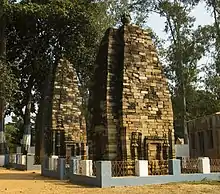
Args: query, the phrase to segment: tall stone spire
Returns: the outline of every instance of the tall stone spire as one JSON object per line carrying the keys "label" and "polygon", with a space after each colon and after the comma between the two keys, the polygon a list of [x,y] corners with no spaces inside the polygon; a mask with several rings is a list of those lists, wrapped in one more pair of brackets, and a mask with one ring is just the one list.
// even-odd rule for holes
{"label": "tall stone spire", "polygon": [[172,158],[174,149],[173,144],[174,137],[172,105],[167,81],[164,75],[155,47],[148,31],[146,31],[135,25],[129,25],[130,19],[125,13],[122,18],[123,26],[119,29],[108,29],[101,43],[100,49],[97,58],[95,73],[89,103],[89,127],[90,157],[94,160],[129,160],[134,161],[137,159],[142,159],[151,161],[158,160],[167,160],[167,158]]}

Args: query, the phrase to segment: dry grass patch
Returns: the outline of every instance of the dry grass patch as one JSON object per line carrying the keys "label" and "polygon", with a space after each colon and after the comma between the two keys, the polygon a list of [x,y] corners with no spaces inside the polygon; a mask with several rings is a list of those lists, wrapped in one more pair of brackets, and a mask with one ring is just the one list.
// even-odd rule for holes
{"label": "dry grass patch", "polygon": [[114,194],[149,194],[147,193],[156,194],[199,194],[203,193],[218,194],[220,193],[220,183],[217,181],[211,182],[207,181],[175,184],[157,185],[146,186],[134,187],[127,187],[105,188],[103,189],[99,188],[95,188],[76,185],[71,184],[67,181],[59,181],[50,179],[40,176],[40,172],[29,172],[10,170],[0,169],[0,193],[5,194],[16,194],[20,193],[29,194],[77,194],[75,193],[82,194]]}

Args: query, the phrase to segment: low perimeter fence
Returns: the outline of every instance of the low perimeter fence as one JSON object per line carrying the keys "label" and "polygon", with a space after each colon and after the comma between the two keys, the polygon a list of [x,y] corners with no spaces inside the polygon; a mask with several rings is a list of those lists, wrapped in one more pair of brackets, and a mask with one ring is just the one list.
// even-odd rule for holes
{"label": "low perimeter fence", "polygon": [[21,153],[18,153],[14,154],[10,154],[6,155],[5,166],[8,167],[14,168],[18,170],[41,170],[41,166],[40,164],[36,164],[36,156],[34,154],[30,154],[24,155]]}
{"label": "low perimeter fence", "polygon": [[83,160],[76,158],[71,158],[67,167],[65,158],[60,158],[57,156],[53,156],[49,157],[45,156],[42,166],[41,171],[43,176],[51,177],[56,178],[61,180],[68,179],[73,183],[76,184],[90,185],[100,187],[123,186],[133,186],[151,184],[161,184],[173,182],[191,181],[212,180],[220,180],[220,159],[210,159],[206,157],[202,158],[194,159],[187,159],[183,160],[175,159],[164,161],[151,161],[149,162],[145,160],[129,161],[101,161]]}

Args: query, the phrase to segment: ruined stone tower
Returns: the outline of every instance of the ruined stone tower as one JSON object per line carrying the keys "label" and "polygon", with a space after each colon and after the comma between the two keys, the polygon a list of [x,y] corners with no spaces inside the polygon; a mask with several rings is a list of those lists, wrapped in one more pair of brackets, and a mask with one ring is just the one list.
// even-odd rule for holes
{"label": "ruined stone tower", "polygon": [[[62,155],[65,155],[64,150],[62,152],[62,147],[73,146],[73,153],[80,149],[85,149],[86,143],[86,132],[85,119],[81,111],[82,98],[80,95],[78,86],[79,82],[78,82],[76,73],[73,68],[71,64],[66,60],[60,60],[60,63],[58,65],[57,70],[55,75],[54,86],[52,105],[52,125],[51,129],[53,134],[53,151],[55,155],[58,155],[60,145],[60,151]],[[84,145],[81,144],[84,143]],[[84,146],[84,148],[81,147]]]}
{"label": "ruined stone tower", "polygon": [[38,121],[40,124],[43,123],[40,130],[41,144],[36,146],[38,150],[40,146],[40,152],[41,158],[45,155],[43,154],[52,155],[66,156],[77,155],[81,155],[85,156],[86,148],[86,130],[85,119],[81,111],[82,98],[80,97],[79,86],[76,73],[73,68],[69,61],[61,59],[54,71],[54,75],[52,81],[51,87],[51,91],[48,96],[48,103],[46,104],[47,108],[39,113],[43,112],[47,117],[41,116],[41,120]]}
{"label": "ruined stone tower", "polygon": [[101,43],[96,63],[95,73],[90,92],[89,105],[89,118],[88,135],[89,153],[90,159],[97,160],[133,160],[137,159],[156,160],[165,160],[174,156],[173,147],[174,139],[173,120],[173,116],[171,100],[167,82],[162,70],[155,47],[148,32],[135,25],[126,24],[118,29],[108,29]]}

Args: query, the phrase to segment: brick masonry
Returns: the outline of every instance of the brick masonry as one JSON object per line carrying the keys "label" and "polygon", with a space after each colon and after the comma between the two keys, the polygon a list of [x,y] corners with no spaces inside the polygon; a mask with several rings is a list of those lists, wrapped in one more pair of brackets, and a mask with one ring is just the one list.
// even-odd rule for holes
{"label": "brick masonry", "polygon": [[[58,131],[64,131],[64,140],[66,143],[71,145],[78,144],[78,146],[84,146],[84,148],[80,147],[85,151],[86,141],[86,130],[85,119],[81,111],[82,98],[80,95],[78,84],[79,84],[76,73],[73,68],[69,61],[65,60],[61,60],[57,67],[57,70],[55,74],[54,87],[53,91],[52,108],[52,125],[51,130],[56,133]],[[63,142],[61,140],[61,145]]]}
{"label": "brick masonry", "polygon": [[52,110],[52,129],[57,131],[59,123],[59,118],[62,126],[66,132],[66,136],[70,138],[70,140],[75,141],[80,141],[84,140],[85,136],[85,120],[80,109],[81,108],[82,98],[79,91],[78,86],[78,82],[76,74],[73,69],[72,65],[66,60],[61,60],[57,68],[54,85],[54,91],[52,105],[53,103]]}
{"label": "brick masonry", "polygon": [[88,142],[89,146],[89,155],[91,159],[98,160],[133,160],[138,159],[159,160],[166,160],[174,157],[174,139],[173,116],[171,100],[167,82],[162,70],[155,47],[148,32],[137,26],[128,24],[130,25],[124,25],[118,29],[108,29],[103,38],[97,58],[94,78],[91,86],[88,110],[89,110]]}
{"label": "brick masonry", "polygon": [[45,97],[48,99],[44,106],[39,112],[42,116],[39,116],[38,125],[41,124],[38,130],[40,139],[44,139],[41,143],[37,141],[36,146],[36,155],[41,158],[41,162],[44,154],[51,155],[67,156],[76,155],[81,155],[85,156],[86,152],[86,130],[85,119],[81,111],[82,98],[79,91],[77,76],[72,64],[66,59],[61,59],[58,64],[53,71],[53,75],[51,81],[48,94],[49,95]]}

